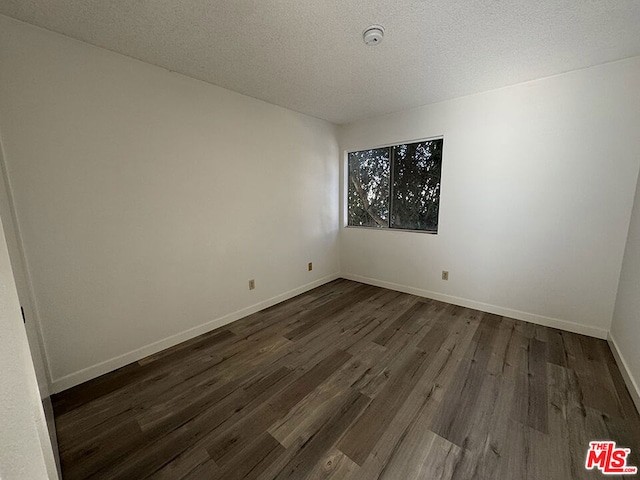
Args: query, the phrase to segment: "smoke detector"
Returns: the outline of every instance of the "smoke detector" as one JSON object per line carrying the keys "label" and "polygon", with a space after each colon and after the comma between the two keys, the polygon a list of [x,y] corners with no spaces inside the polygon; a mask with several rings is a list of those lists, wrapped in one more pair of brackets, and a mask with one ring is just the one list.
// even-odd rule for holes
{"label": "smoke detector", "polygon": [[371,25],[364,30],[363,35],[363,39],[365,44],[369,46],[374,46],[382,42],[384,34],[384,28],[380,25]]}

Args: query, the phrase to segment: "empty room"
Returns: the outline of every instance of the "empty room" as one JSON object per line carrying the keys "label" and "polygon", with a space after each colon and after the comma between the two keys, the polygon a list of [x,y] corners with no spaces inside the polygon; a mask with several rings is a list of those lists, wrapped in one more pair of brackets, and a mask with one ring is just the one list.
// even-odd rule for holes
{"label": "empty room", "polygon": [[547,480],[640,477],[640,0],[449,1],[445,0],[237,1],[0,0],[0,480],[154,479]]}

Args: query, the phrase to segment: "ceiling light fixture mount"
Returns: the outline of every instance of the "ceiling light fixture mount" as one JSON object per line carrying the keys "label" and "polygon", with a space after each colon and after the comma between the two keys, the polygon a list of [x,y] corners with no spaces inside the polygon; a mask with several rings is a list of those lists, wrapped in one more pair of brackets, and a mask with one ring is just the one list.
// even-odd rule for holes
{"label": "ceiling light fixture mount", "polygon": [[365,44],[369,46],[373,46],[377,45],[382,42],[384,34],[384,27],[380,25],[372,25],[368,27],[363,31],[363,39]]}

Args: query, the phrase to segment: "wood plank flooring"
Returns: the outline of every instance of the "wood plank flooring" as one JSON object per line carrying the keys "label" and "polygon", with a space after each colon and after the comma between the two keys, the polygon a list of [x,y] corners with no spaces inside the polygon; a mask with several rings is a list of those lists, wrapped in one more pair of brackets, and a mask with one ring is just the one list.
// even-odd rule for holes
{"label": "wood plank flooring", "polygon": [[640,466],[640,419],[606,342],[604,341],[341,279],[54,396],[54,405],[64,479],[336,479],[515,479],[555,480],[604,478],[598,471],[586,471],[584,466],[589,440],[612,440],[633,450],[628,464]]}

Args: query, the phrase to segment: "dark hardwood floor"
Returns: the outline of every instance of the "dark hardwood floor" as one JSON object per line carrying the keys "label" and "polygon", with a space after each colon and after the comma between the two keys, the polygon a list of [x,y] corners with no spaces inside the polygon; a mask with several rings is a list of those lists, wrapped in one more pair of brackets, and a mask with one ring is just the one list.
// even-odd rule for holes
{"label": "dark hardwood floor", "polygon": [[612,440],[633,450],[628,464],[640,466],[640,419],[606,342],[591,338],[349,281],[337,280],[290,300],[64,392],[53,398],[64,479],[310,479],[536,479],[606,478],[598,472],[584,468],[589,440]]}

